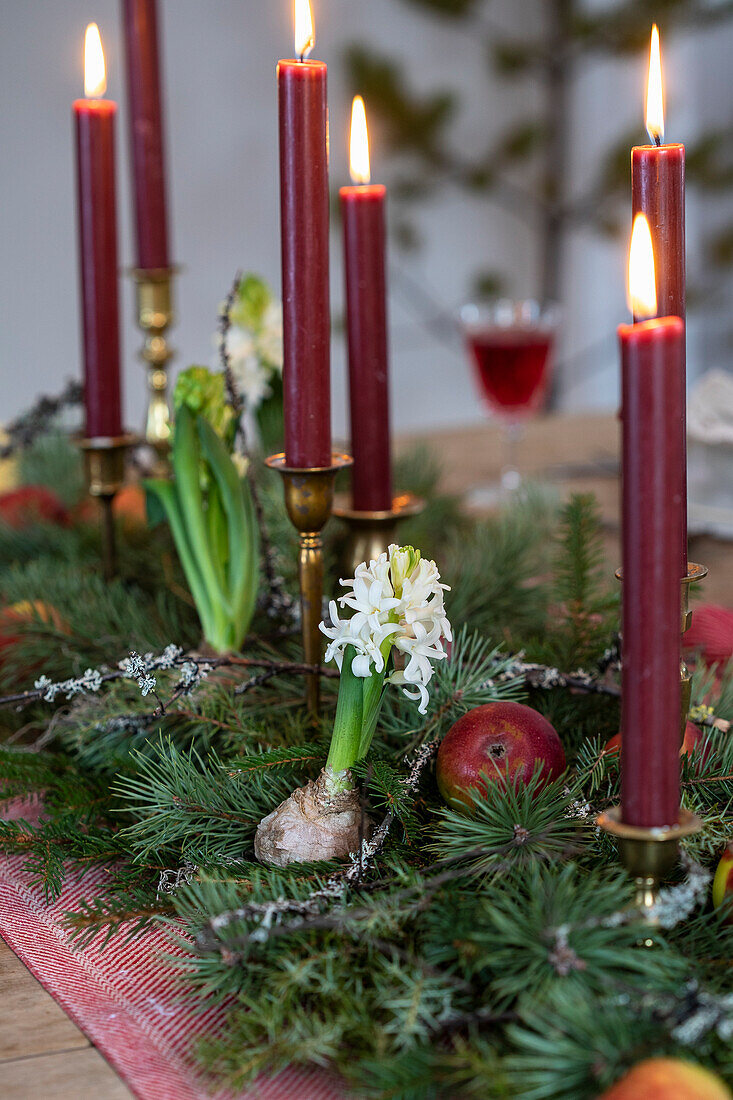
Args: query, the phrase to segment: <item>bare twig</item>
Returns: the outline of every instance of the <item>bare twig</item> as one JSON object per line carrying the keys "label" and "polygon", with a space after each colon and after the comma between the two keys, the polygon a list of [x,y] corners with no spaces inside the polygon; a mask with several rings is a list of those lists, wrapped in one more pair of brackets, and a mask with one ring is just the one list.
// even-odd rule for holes
{"label": "bare twig", "polygon": [[[273,618],[291,612],[293,603],[276,568],[275,552],[268,531],[261,499],[254,472],[253,464],[248,462],[247,475],[259,531],[262,563],[266,581],[267,611]],[[219,339],[219,355],[225,379],[228,400],[238,417],[238,434],[243,454],[248,457],[250,453],[246,434],[245,408],[242,397],[238,390],[231,365],[231,359],[227,347],[227,337],[231,327],[231,314],[243,273],[238,269],[220,314],[218,327]]]}
{"label": "bare twig", "polygon": [[70,380],[62,392],[56,396],[41,396],[32,407],[5,427],[5,432],[9,441],[0,448],[0,459],[4,459],[31,445],[35,439],[46,432],[53,420],[64,408],[80,405],[83,400],[83,387],[78,381]]}

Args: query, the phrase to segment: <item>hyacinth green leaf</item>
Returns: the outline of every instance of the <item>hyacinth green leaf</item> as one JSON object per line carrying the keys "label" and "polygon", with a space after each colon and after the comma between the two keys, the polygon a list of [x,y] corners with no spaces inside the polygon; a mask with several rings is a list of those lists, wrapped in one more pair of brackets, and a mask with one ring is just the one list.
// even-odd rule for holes
{"label": "hyacinth green leaf", "polygon": [[[220,438],[204,418],[199,417],[197,423],[198,432],[204,454],[207,460],[228,526],[228,555],[226,582],[233,614],[233,620],[239,643],[249,625],[256,587],[257,556],[254,518],[249,488],[244,489],[235,465]],[[245,497],[249,498],[250,509],[245,508]],[[247,608],[251,612],[246,616]]]}
{"label": "hyacinth green leaf", "polygon": [[354,764],[358,758],[362,732],[364,699],[363,694],[364,679],[356,676],[351,666],[356,653],[354,646],[347,645],[344,651],[334,728],[327,764],[335,773],[343,772]]}
{"label": "hyacinth green leaf", "polygon": [[168,520],[184,573],[196,606],[205,636],[210,641],[215,633],[214,618],[206,589],[179,505],[177,491],[173,483],[167,480],[146,480],[143,484],[146,491],[153,495],[162,507]]}
{"label": "hyacinth green leaf", "polygon": [[200,465],[201,451],[193,417],[185,405],[178,410],[173,448],[173,464],[176,481],[176,491],[183,518],[208,596],[208,601],[222,627],[227,619],[231,619],[231,609],[228,597],[218,579],[210,544],[200,480]]}

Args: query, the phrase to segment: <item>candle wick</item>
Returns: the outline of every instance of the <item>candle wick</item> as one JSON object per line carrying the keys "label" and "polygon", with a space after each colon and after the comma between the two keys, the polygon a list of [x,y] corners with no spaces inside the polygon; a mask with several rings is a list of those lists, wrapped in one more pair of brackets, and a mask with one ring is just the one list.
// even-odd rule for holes
{"label": "candle wick", "polygon": [[654,136],[654,142],[656,147],[661,147],[661,135],[657,133]]}

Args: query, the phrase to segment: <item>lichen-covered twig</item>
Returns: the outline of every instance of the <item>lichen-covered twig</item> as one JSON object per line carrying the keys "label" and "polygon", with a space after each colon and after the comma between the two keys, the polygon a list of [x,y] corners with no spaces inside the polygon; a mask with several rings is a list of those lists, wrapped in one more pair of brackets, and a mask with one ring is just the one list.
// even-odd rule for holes
{"label": "lichen-covered twig", "polygon": [[[337,671],[303,663],[232,655],[203,659],[174,645],[169,645],[160,655],[149,653],[142,656],[133,652],[121,661],[114,670],[104,665],[97,669],[87,669],[81,676],[55,682],[43,674],[37,679],[33,689],[0,697],[0,707],[13,705],[19,707],[38,701],[53,703],[59,697],[70,699],[78,695],[98,693],[105,684],[121,679],[136,679],[143,696],[153,694],[159,705],[150,717],[160,717],[181,696],[190,694],[212,670],[223,667],[260,668],[267,674],[261,683],[278,675],[305,675],[317,672],[324,677],[333,678],[339,676]],[[167,671],[176,669],[180,671],[180,677],[172,696],[162,701],[156,690],[157,680],[153,673],[159,670]],[[253,678],[249,678],[245,683],[234,687],[234,693],[240,694],[254,687]]]}

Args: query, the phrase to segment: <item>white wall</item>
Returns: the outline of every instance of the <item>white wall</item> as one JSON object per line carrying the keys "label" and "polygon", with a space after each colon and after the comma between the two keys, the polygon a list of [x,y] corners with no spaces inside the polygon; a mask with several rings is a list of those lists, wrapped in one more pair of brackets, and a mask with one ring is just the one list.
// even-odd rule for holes
{"label": "white wall", "polygon": [[[291,1],[282,0],[159,0],[162,25],[174,258],[185,266],[177,287],[179,319],[173,334],[179,364],[209,360],[217,307],[238,267],[259,272],[279,287],[275,62],[292,51]],[[118,138],[120,253],[125,266],[132,262],[128,156],[118,0],[0,0],[0,143],[4,164],[0,186],[0,323],[1,421],[26,407],[39,392],[55,392],[80,369],[71,102],[82,90],[81,58],[84,26],[98,21],[108,55],[109,95],[119,101]],[[512,215],[448,192],[420,208],[416,219],[426,242],[422,251],[408,257],[392,253],[391,333],[395,424],[399,429],[480,419],[465,359],[457,342],[436,339],[426,327],[403,279],[413,280],[448,311],[462,303],[473,272],[481,267],[511,268],[511,292],[525,296],[535,291],[536,259],[531,231],[521,210]],[[411,83],[427,90],[444,81],[460,89],[465,101],[455,136],[456,146],[481,146],[533,103],[538,92],[526,82],[489,84],[483,46],[461,30],[428,18],[396,0],[314,0],[318,39],[315,55],[330,62],[332,185],[346,181],[346,136],[349,105],[339,62],[345,45],[360,40],[402,59]],[[615,323],[624,317],[623,248],[578,236],[571,244],[567,291],[566,348],[569,356],[561,393],[573,405],[614,404],[616,392]],[[579,80],[574,113],[574,171],[581,180],[612,133],[641,119],[644,57],[598,67]],[[699,101],[712,94],[728,96],[726,60],[733,40],[731,28],[715,37],[714,65],[701,64],[700,44],[668,53],[668,84],[684,84],[685,94],[670,92],[669,135],[688,139]],[[140,423],[144,400],[143,370],[137,361],[131,286],[125,278],[122,303],[127,421],[133,428]],[[501,0],[491,5],[492,18],[508,29],[522,31],[541,8],[537,0]],[[345,430],[343,340],[335,336],[333,364],[335,430]],[[340,240],[334,228],[332,290],[335,316],[341,305]],[[378,132],[372,147],[373,179],[381,178]]]}

